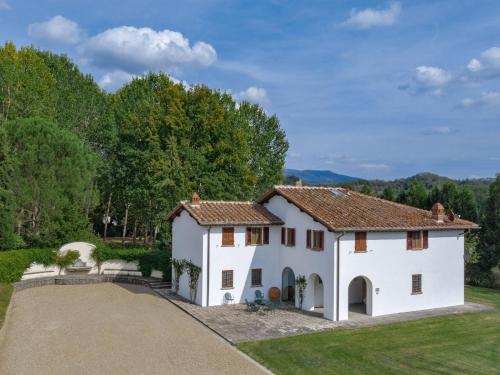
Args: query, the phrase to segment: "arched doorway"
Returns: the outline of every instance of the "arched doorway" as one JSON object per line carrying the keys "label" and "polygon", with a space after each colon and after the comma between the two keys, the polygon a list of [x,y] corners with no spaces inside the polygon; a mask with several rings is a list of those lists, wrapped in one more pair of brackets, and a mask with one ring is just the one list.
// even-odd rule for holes
{"label": "arched doorway", "polygon": [[316,310],[324,308],[324,289],[323,282],[320,276],[316,274],[312,274],[309,279],[310,287],[312,294],[310,302],[312,309],[310,310]]}
{"label": "arched doorway", "polygon": [[282,292],[281,290],[282,297],[282,301],[287,301],[291,303],[295,303],[295,275],[292,269],[287,267],[282,270]]}
{"label": "arched doorway", "polygon": [[348,293],[349,313],[372,315],[372,290],[371,283],[369,279],[363,276],[358,276],[351,281],[349,285]]}

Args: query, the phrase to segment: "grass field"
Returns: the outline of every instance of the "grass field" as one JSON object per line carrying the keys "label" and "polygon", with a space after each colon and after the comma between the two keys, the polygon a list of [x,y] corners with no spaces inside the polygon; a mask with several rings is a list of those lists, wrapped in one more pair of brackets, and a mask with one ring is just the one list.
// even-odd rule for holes
{"label": "grass field", "polygon": [[4,321],[7,308],[9,304],[13,289],[12,285],[7,283],[0,283],[0,329],[2,326]]}
{"label": "grass field", "polygon": [[441,317],[375,327],[355,329],[340,329],[332,331],[278,339],[244,343],[237,345],[240,349],[273,371],[278,374],[411,374],[487,374],[500,373],[500,291],[491,289],[466,287],[466,300],[495,306],[495,310],[488,312]]}

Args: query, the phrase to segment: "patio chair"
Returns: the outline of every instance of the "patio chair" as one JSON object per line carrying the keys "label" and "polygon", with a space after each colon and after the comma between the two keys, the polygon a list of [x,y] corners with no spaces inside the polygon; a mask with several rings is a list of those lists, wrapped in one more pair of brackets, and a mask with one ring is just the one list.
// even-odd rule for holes
{"label": "patio chair", "polygon": [[255,303],[259,304],[263,301],[264,297],[264,296],[260,290],[256,290],[255,293]]}
{"label": "patio chair", "polygon": [[266,311],[269,312],[274,313],[279,304],[279,300],[278,300],[274,302],[268,302],[270,303],[266,304]]}
{"label": "patio chair", "polygon": [[224,300],[226,304],[231,303],[233,303],[234,305],[235,301],[234,297],[230,292],[226,292],[224,295]]}
{"label": "patio chair", "polygon": [[257,304],[249,302],[246,298],[245,300],[245,303],[247,307],[247,311],[252,312],[258,312],[260,308]]}

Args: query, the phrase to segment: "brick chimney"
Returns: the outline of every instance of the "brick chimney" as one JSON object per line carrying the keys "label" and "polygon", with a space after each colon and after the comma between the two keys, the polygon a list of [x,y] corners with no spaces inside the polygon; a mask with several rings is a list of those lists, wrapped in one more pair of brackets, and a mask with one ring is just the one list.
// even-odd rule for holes
{"label": "brick chimney", "polygon": [[200,198],[197,192],[193,192],[192,195],[190,204],[191,203],[193,205],[199,205],[200,203]]}
{"label": "brick chimney", "polygon": [[301,187],[303,186],[302,181],[303,180],[300,179],[296,180],[295,185],[297,187]]}
{"label": "brick chimney", "polygon": [[432,206],[432,218],[439,223],[441,223],[444,221],[445,215],[445,211],[444,207],[441,203],[437,202]]}

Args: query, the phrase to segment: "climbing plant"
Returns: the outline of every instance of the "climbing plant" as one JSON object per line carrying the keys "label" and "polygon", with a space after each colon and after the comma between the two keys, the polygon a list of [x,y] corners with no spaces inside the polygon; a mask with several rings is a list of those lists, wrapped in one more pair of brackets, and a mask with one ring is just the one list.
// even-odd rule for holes
{"label": "climbing plant", "polygon": [[190,298],[190,299],[193,304],[196,300],[198,284],[199,277],[201,273],[201,268],[190,261],[188,261],[184,264],[186,265],[186,270],[189,278]]}
{"label": "climbing plant", "polygon": [[302,309],[303,302],[304,296],[304,292],[307,286],[306,276],[302,275],[298,275],[295,280],[295,284],[298,291],[299,301],[299,308]]}
{"label": "climbing plant", "polygon": [[174,273],[174,282],[175,280],[174,286],[174,290],[177,294],[179,290],[179,286],[180,278],[186,268],[186,261],[181,259],[172,259],[172,265]]}

